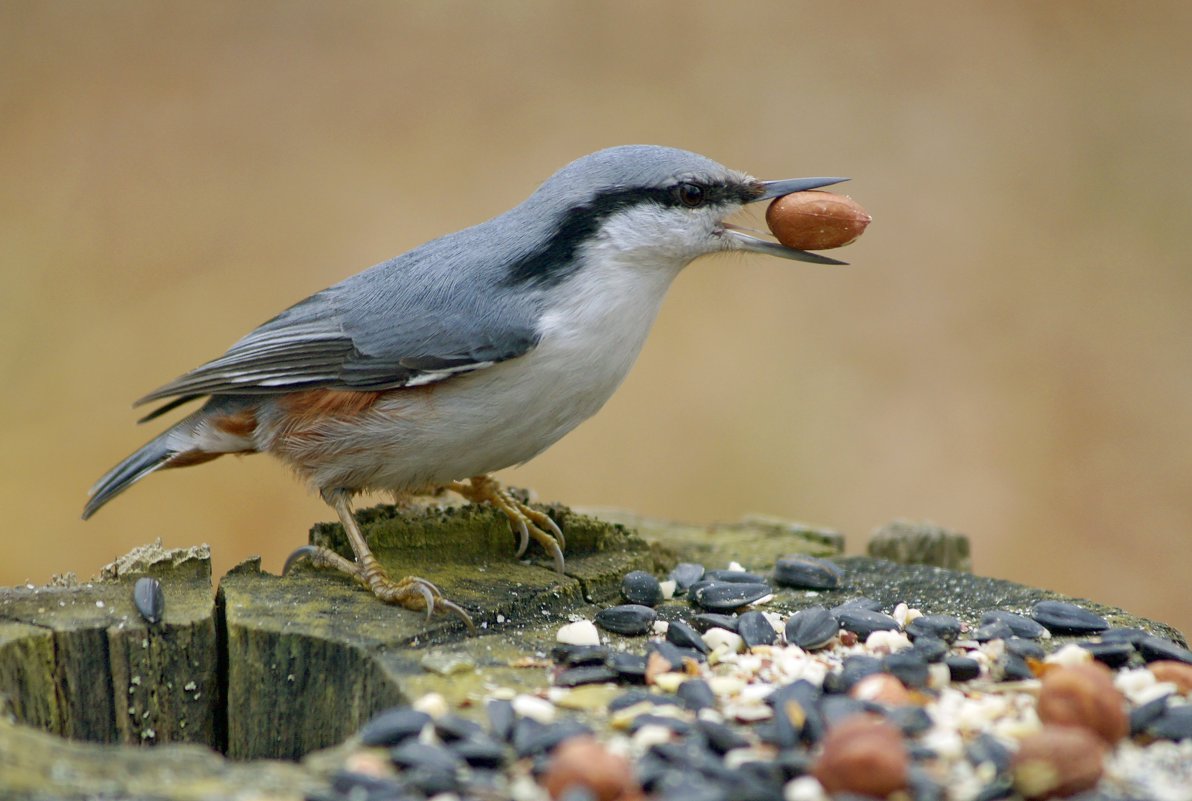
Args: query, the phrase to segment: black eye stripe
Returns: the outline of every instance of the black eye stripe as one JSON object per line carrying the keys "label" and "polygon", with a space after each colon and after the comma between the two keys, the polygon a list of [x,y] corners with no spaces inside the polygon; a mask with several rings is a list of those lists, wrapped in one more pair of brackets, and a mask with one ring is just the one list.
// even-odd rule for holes
{"label": "black eye stripe", "polygon": [[691,184],[703,190],[703,201],[700,206],[735,203],[742,204],[755,200],[760,191],[754,183],[706,183],[695,179],[664,187],[622,187],[597,193],[589,202],[571,208],[560,217],[554,233],[542,246],[511,265],[506,283],[510,285],[533,285],[544,288],[557,284],[577,269],[574,256],[579,246],[598,229],[605,219],[620,211],[649,202],[667,208],[691,208],[680,199],[678,188],[683,184]]}

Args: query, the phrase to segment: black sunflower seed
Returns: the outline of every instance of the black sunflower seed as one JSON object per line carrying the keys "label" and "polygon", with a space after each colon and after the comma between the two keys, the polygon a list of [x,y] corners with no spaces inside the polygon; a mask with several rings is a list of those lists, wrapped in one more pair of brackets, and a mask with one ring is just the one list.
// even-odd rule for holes
{"label": "black sunflower seed", "polygon": [[1009,770],[1013,757],[1011,750],[995,737],[987,732],[981,732],[965,748],[966,759],[975,767],[986,763],[993,764],[996,773],[1003,773]]}
{"label": "black sunflower seed", "polygon": [[739,616],[737,632],[742,638],[746,646],[750,648],[760,645],[770,645],[776,641],[777,635],[773,627],[763,613],[759,611],[746,611]]}
{"label": "black sunflower seed", "polygon": [[742,584],[753,584],[766,583],[766,579],[762,576],[752,572],[741,570],[732,570],[722,569],[707,571],[704,575],[705,579],[718,582],[724,582]]}
{"label": "black sunflower seed", "polygon": [[508,742],[511,738],[514,725],[517,717],[511,702],[503,699],[494,699],[487,702],[486,709],[491,734],[499,741]]}
{"label": "black sunflower seed", "polygon": [[949,656],[944,659],[944,664],[948,667],[951,681],[964,682],[974,680],[980,676],[980,664],[976,659],[960,656]]}
{"label": "black sunflower seed", "polygon": [[649,725],[661,726],[680,736],[686,735],[691,730],[691,724],[684,720],[672,716],[646,712],[637,716],[631,721],[629,730],[631,734],[635,733],[643,727]]}
{"label": "black sunflower seed", "polygon": [[1173,660],[1192,665],[1192,651],[1163,638],[1152,635],[1148,635],[1140,640],[1136,646],[1138,650],[1142,655],[1145,661],[1150,662],[1162,660]]}
{"label": "black sunflower seed", "polygon": [[854,633],[863,640],[876,631],[898,631],[900,627],[897,621],[889,615],[861,608],[849,608],[839,611],[836,616],[841,628]]}
{"label": "black sunflower seed", "polygon": [[943,660],[947,655],[949,651],[949,646],[944,641],[934,637],[928,636],[920,636],[914,643],[912,649],[915,653],[919,653],[928,663],[937,663]]}
{"label": "black sunflower seed", "polygon": [[617,673],[621,680],[630,683],[641,683],[645,682],[646,659],[644,655],[633,654],[622,652],[615,652],[609,656],[608,666]]}
{"label": "black sunflower seed", "polygon": [[551,751],[564,741],[573,737],[591,734],[591,728],[573,719],[569,719],[550,724],[543,724],[530,718],[520,718],[514,728],[513,745],[515,752],[519,758],[541,754]]}
{"label": "black sunflower seed", "polygon": [[598,665],[586,665],[569,668],[554,676],[554,686],[565,687],[576,687],[584,685],[618,681],[620,674],[615,669],[603,664]]}
{"label": "black sunflower seed", "polygon": [[954,642],[959,636],[962,630],[962,623],[958,618],[948,615],[924,615],[909,622],[905,630],[909,638],[913,641],[925,636],[934,637],[948,643]]}
{"label": "black sunflower seed", "polygon": [[1127,642],[1079,642],[1078,645],[1091,653],[1094,659],[1112,668],[1122,667],[1128,663],[1135,650],[1134,646]]}
{"label": "black sunflower seed", "polygon": [[716,698],[708,683],[701,679],[691,679],[682,683],[677,690],[676,694],[686,708],[695,711],[706,708],[714,708],[716,704]]}
{"label": "black sunflower seed", "polygon": [[703,653],[693,648],[679,646],[669,641],[663,640],[661,641],[650,641],[646,647],[647,656],[652,653],[657,653],[669,663],[672,671],[684,671],[684,659],[691,659],[698,662],[703,662],[706,658]]}
{"label": "black sunflower seed", "polygon": [[912,650],[903,650],[886,656],[881,660],[884,671],[896,677],[907,687],[911,689],[920,689],[926,687],[929,679],[929,670],[927,660]]}
{"label": "black sunflower seed", "polygon": [[728,615],[708,612],[704,612],[693,615],[691,619],[693,627],[702,633],[706,633],[707,630],[714,627],[726,629],[735,633],[737,631],[738,615]]}
{"label": "black sunflower seed", "polygon": [[556,644],[552,646],[550,654],[552,659],[555,663],[574,667],[592,664],[601,664],[605,662],[610,654],[609,646],[596,645]]}
{"label": "black sunflower seed", "polygon": [[1162,715],[1145,728],[1145,732],[1151,736],[1160,739],[1178,741],[1192,738],[1192,705],[1185,705],[1181,706],[1168,706]]}
{"label": "black sunflower seed", "polygon": [[908,737],[916,737],[932,729],[933,721],[929,713],[923,707],[911,705],[905,705],[886,710],[886,717],[893,723]]}
{"label": "black sunflower seed", "polygon": [[638,570],[626,573],[622,579],[620,590],[623,597],[628,603],[643,605],[651,607],[655,606],[663,600],[663,593],[660,583],[656,577],[645,571]]}
{"label": "black sunflower seed", "polygon": [[1149,632],[1139,628],[1126,628],[1116,627],[1105,630],[1099,635],[1102,642],[1127,642],[1136,648],[1146,638],[1150,636]]}
{"label": "black sunflower seed", "polygon": [[463,765],[463,760],[445,747],[422,742],[417,740],[410,740],[391,749],[389,753],[390,760],[396,765],[403,768],[425,767],[442,771],[452,771]]}
{"label": "black sunflower seed", "polygon": [[597,626],[614,633],[625,635],[638,635],[647,633],[651,628],[656,618],[657,614],[652,608],[637,604],[627,604],[602,609],[595,616],[594,621]]}
{"label": "black sunflower seed", "polygon": [[834,589],[839,586],[843,571],[835,564],[826,560],[806,555],[797,554],[781,557],[776,562],[774,573],[774,580],[777,585],[791,588],[821,590]]}
{"label": "black sunflower seed", "polygon": [[846,692],[859,681],[866,676],[882,672],[882,664],[880,659],[867,655],[855,654],[845,658],[840,672],[836,674],[839,678],[841,692]]}
{"label": "black sunflower seed", "polygon": [[666,635],[666,641],[682,648],[692,648],[704,654],[709,653],[711,649],[697,630],[683,621],[673,621],[668,624]]}
{"label": "black sunflower seed", "polygon": [[858,608],[878,612],[883,608],[880,602],[865,596],[860,596],[845,601],[837,606],[830,609],[833,614],[837,615],[842,611],[848,609],[856,609]]}
{"label": "black sunflower seed", "polygon": [[714,612],[731,612],[772,594],[772,589],[764,583],[738,583],[716,582],[692,591],[693,601],[704,610]]}
{"label": "black sunflower seed", "polygon": [[654,705],[671,706],[680,706],[679,701],[673,696],[638,689],[629,691],[613,699],[608,705],[609,712],[616,712],[639,703],[647,702]]}
{"label": "black sunflower seed", "polygon": [[1003,621],[995,620],[981,625],[972,633],[972,638],[981,644],[995,640],[1007,640],[1014,636],[1012,628]]}
{"label": "black sunflower seed", "polygon": [[695,726],[704,736],[709,746],[718,753],[723,754],[734,749],[748,746],[749,741],[732,727],[726,724],[701,718],[696,721]]}
{"label": "black sunflower seed", "polygon": [[1150,725],[1163,716],[1167,709],[1170,695],[1164,695],[1140,705],[1130,711],[1129,716],[1130,734],[1134,736],[1143,733]]}
{"label": "black sunflower seed", "polygon": [[1034,679],[1035,676],[1024,659],[1015,655],[1007,652],[999,663],[1002,670],[1002,681],[1021,681]]}
{"label": "black sunflower seed", "polygon": [[1014,636],[1030,639],[1038,639],[1044,636],[1046,629],[1037,622],[1025,616],[1003,610],[990,610],[983,615],[980,621],[982,625],[997,622],[1005,623],[1011,630]]}
{"label": "black sunflower seed", "polygon": [[448,743],[459,740],[485,736],[483,728],[480,724],[456,714],[447,714],[434,721],[435,734],[442,740]]}
{"label": "black sunflower seed", "polygon": [[1004,641],[1005,648],[1007,652],[1019,658],[1041,660],[1045,658],[1045,650],[1040,644],[1032,640],[1015,637],[1012,637]]}
{"label": "black sunflower seed", "polygon": [[481,739],[462,740],[449,745],[450,750],[472,767],[491,768],[499,768],[505,763],[506,755],[504,746],[486,737]]}
{"label": "black sunflower seed", "polygon": [[165,602],[165,595],[160,583],[157,579],[150,577],[141,577],[135,583],[133,591],[134,605],[140,614],[149,624],[156,624],[161,620],[164,614]]}
{"label": "black sunflower seed", "polygon": [[676,594],[683,594],[694,584],[702,579],[706,570],[703,565],[696,563],[679,563],[671,571],[669,575],[670,579],[675,581],[676,585]]}
{"label": "black sunflower seed", "polygon": [[785,634],[787,642],[809,651],[823,649],[839,634],[840,627],[838,621],[828,610],[821,606],[813,606],[794,613],[787,621],[785,627]]}
{"label": "black sunflower seed", "polygon": [[1103,617],[1073,604],[1060,601],[1047,600],[1037,602],[1031,612],[1031,617],[1054,633],[1067,634],[1089,634],[1103,631],[1108,628],[1108,623]]}
{"label": "black sunflower seed", "polygon": [[861,701],[846,695],[834,694],[823,698],[819,705],[819,710],[826,725],[830,728],[841,721],[853,715],[864,713],[868,711],[868,707]]}
{"label": "black sunflower seed", "polygon": [[380,712],[368,721],[360,730],[362,743],[367,746],[393,746],[418,735],[431,719],[429,715],[409,707],[395,707]]}

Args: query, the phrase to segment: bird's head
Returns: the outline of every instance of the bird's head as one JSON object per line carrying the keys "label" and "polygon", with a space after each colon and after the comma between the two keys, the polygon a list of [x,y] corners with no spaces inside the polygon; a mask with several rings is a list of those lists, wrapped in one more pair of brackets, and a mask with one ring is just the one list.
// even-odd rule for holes
{"label": "bird's head", "polygon": [[814,178],[762,181],[694,153],[662,146],[631,145],[610,148],[584,156],[556,172],[522,205],[539,220],[550,220],[551,257],[527,267],[564,269],[581,245],[596,248],[612,256],[682,266],[701,255],[730,251],[757,252],[812,263],[837,264],[841,262],[754,235],[726,221],[747,205],[796,192],[839,183],[843,178]]}

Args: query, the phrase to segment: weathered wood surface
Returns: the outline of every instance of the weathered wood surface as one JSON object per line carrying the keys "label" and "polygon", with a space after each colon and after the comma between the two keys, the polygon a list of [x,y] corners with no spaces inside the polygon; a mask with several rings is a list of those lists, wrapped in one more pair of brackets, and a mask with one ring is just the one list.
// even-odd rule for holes
{"label": "weathered wood surface", "polygon": [[[109,567],[104,579],[84,584],[16,588],[0,592],[0,688],[16,721],[72,739],[111,743],[216,742],[218,717],[222,712],[218,666],[219,653],[208,555],[205,548],[166,551],[158,546],[145,546]],[[168,598],[163,621],[148,624],[133,606],[132,587],[141,575],[159,578]]]}
{"label": "weathered wood surface", "polygon": [[[465,715],[495,686],[513,692],[535,691],[547,681],[536,655],[548,652],[558,626],[576,616],[591,618],[600,605],[616,601],[621,575],[633,569],[664,571],[679,559],[723,567],[733,558],[754,569],[767,569],[779,555],[798,552],[838,556],[842,542],[836,533],[764,518],[730,526],[696,527],[623,516],[616,518],[643,531],[649,542],[616,525],[559,508],[550,509],[568,539],[566,574],[560,577],[533,544],[527,562],[513,559],[515,540],[499,513],[483,508],[400,512],[386,506],[365,513],[364,533],[394,578],[416,571],[470,611],[480,630],[474,637],[451,615],[431,618],[382,604],[345,577],[303,566],[284,578],[263,573],[256,562],[245,563],[222,579],[217,599],[211,595],[209,564],[203,549],[135,552],[97,582],[0,591],[0,705],[0,797],[75,798],[98,794],[114,797],[172,799],[260,796],[300,798],[327,785],[359,725],[382,708],[438,692]],[[830,603],[863,593],[884,602],[906,601],[924,610],[970,617],[982,608],[1008,605],[1025,608],[1048,592],[936,568],[858,558],[842,560],[849,585],[799,603]],[[139,575],[156,575],[167,593],[164,620],[147,624],[132,606],[132,584]],[[347,554],[338,526],[318,526],[310,538]],[[1156,633],[1182,642],[1180,633],[1152,621],[1140,621]],[[1093,605],[1118,625],[1139,624],[1117,611]],[[301,766],[264,758],[303,759]]]}

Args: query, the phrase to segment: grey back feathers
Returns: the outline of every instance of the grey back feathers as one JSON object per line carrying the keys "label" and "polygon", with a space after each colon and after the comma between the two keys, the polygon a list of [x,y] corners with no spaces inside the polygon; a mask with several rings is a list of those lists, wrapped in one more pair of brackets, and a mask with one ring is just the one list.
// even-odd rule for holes
{"label": "grey back feathers", "polygon": [[[568,279],[579,267],[575,253],[608,216],[625,206],[642,202],[668,203],[668,191],[680,180],[716,187],[726,200],[741,202],[753,189],[747,178],[697,154],[671,148],[638,145],[612,148],[580,158],[555,173],[522,204],[486,222],[432,241],[351,277],[296,304],[244,337],[223,355],[139,399],[138,403],[174,397],[184,400],[206,395],[272,394],[310,388],[381,390],[435,381],[522,355],[537,345],[544,293]],[[150,415],[173,408],[178,400]]]}

